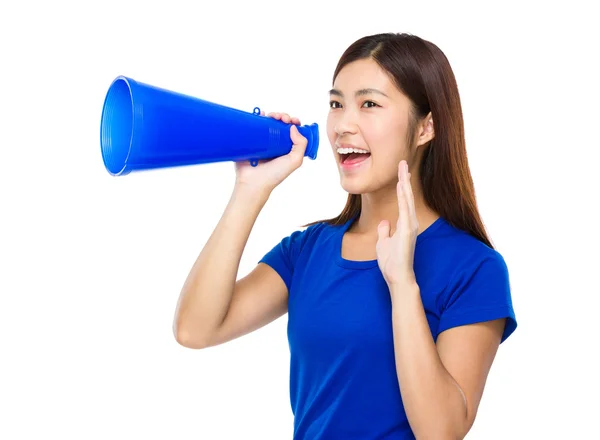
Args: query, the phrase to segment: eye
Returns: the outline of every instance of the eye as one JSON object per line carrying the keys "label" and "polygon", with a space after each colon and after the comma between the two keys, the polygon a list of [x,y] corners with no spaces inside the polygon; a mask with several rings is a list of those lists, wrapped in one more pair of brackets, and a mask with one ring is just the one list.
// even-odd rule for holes
{"label": "eye", "polygon": [[367,108],[378,107],[380,106],[372,101],[365,101],[362,106],[367,105]]}
{"label": "eye", "polygon": [[338,108],[340,107],[336,107],[336,105],[341,106],[340,103],[334,100],[330,101],[330,108]]}

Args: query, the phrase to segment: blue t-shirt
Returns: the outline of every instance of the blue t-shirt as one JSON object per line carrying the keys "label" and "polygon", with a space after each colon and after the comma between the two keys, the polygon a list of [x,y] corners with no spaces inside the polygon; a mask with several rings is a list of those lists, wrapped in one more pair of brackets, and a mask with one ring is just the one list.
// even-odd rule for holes
{"label": "blue t-shirt", "polygon": [[[342,236],[353,221],[339,226],[319,223],[297,231],[286,237],[260,260],[276,270],[288,287],[288,337],[291,356],[290,365],[290,389],[291,405],[294,416],[294,440],[352,439],[414,439],[403,407],[395,364],[390,293],[376,261],[352,261],[341,257]],[[414,260],[414,268],[428,322],[434,339],[443,331],[453,327],[500,318],[507,318],[502,342],[517,328],[512,304],[507,267],[501,255],[470,235],[454,227],[441,217],[417,237]]]}

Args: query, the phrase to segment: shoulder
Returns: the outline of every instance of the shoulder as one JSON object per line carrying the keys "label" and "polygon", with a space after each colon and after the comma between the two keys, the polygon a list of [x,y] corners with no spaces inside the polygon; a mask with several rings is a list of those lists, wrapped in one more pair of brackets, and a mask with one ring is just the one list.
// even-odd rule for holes
{"label": "shoulder", "polygon": [[507,324],[502,338],[503,342],[517,327],[512,300],[511,286],[508,267],[504,257],[499,251],[488,246],[473,236],[446,223],[438,235],[438,241],[435,245],[438,254],[445,256],[438,262],[444,277],[443,284],[438,298],[441,315],[440,332],[453,326],[502,318],[507,318]]}
{"label": "shoulder", "polygon": [[467,290],[476,289],[482,297],[491,299],[492,291],[504,298],[510,295],[509,269],[504,257],[498,250],[490,247],[475,237],[442,219],[437,226],[420,244],[419,254],[416,262],[422,274],[431,279],[426,281],[433,283],[437,291],[441,293],[442,304],[447,304],[458,294]]}
{"label": "shoulder", "polygon": [[289,236],[296,240],[312,240],[323,237],[333,234],[342,226],[338,225],[333,225],[326,221],[318,221],[307,226],[303,226],[292,232]]}
{"label": "shoulder", "polygon": [[295,254],[299,254],[304,249],[313,247],[325,237],[332,234],[336,227],[324,222],[320,222],[301,227],[291,232],[280,240],[279,246]]}
{"label": "shoulder", "polygon": [[333,236],[338,227],[323,221],[320,221],[300,228],[290,233],[283,241],[287,241],[290,246],[295,248],[299,253],[302,249],[314,247],[319,243],[324,242],[327,238]]}
{"label": "shoulder", "polygon": [[490,247],[475,237],[464,231],[455,227],[445,220],[441,218],[441,223],[433,235],[433,239],[431,244],[435,247],[436,254],[449,262],[456,272],[464,272],[469,273],[475,271],[483,265],[491,267],[500,272],[506,272],[507,266],[504,257],[498,250]]}
{"label": "shoulder", "polygon": [[299,265],[315,252],[320,253],[323,249],[318,246],[327,246],[326,240],[322,240],[325,235],[334,236],[331,233],[334,227],[324,222],[319,222],[296,230],[279,240],[259,261],[259,263],[264,263],[272,267],[282,276],[289,290],[293,273]]}

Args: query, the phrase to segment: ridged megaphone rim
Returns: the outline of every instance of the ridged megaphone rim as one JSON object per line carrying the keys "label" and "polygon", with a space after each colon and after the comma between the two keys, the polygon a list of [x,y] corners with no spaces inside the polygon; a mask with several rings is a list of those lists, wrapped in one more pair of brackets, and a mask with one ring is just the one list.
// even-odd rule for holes
{"label": "ridged megaphone rim", "polygon": [[133,143],[134,123],[134,112],[132,84],[133,80],[120,74],[111,83],[105,97],[102,111],[100,133],[101,153],[105,167],[109,173],[115,176],[128,174],[130,170],[127,165]]}

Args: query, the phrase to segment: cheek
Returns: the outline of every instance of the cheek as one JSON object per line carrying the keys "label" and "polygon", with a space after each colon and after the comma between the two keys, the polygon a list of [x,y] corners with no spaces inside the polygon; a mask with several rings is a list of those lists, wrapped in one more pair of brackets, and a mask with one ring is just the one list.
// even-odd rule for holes
{"label": "cheek", "polygon": [[399,162],[402,158],[406,157],[406,150],[405,133],[400,126],[391,124],[387,125],[383,124],[371,127],[364,134],[365,140],[371,151],[375,161],[381,164],[394,165],[394,162]]}

